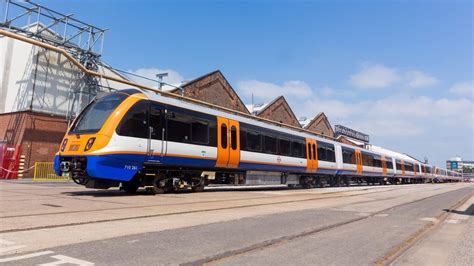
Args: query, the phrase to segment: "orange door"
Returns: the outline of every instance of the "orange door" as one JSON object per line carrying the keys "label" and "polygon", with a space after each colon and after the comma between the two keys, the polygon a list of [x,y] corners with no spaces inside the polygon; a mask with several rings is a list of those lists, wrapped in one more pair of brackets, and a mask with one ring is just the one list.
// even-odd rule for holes
{"label": "orange door", "polygon": [[356,165],[357,163],[356,172],[357,174],[361,174],[363,170],[362,161],[361,151],[360,150],[356,150],[355,152],[356,156]]}
{"label": "orange door", "polygon": [[384,156],[382,156],[381,159],[382,164],[383,176],[386,176],[387,174],[387,166],[386,161]]}
{"label": "orange door", "polygon": [[317,144],[316,140],[306,138],[306,145],[307,165],[307,171],[310,172],[316,172],[318,166],[317,151]]}
{"label": "orange door", "polygon": [[240,130],[238,121],[231,120],[226,118],[218,117],[217,120],[217,127],[218,131],[217,138],[217,147],[218,149],[217,154],[216,167],[226,167],[234,168],[238,167],[240,160]]}

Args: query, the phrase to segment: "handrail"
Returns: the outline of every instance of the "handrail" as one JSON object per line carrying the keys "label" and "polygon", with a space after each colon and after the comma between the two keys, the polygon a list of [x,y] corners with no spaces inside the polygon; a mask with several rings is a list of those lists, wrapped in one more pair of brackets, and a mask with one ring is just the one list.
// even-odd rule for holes
{"label": "handrail", "polygon": [[37,46],[57,52],[63,55],[82,71],[89,75],[113,81],[157,93],[163,96],[166,96],[190,102],[231,113],[246,117],[252,119],[268,123],[279,126],[283,126],[287,128],[314,135],[331,140],[337,141],[337,139],[329,136],[324,135],[298,127],[286,124],[284,124],[268,119],[255,116],[228,108],[216,105],[210,103],[195,99],[159,90],[155,89],[151,87],[121,78],[114,77],[90,70],[86,68],[76,59],[63,49],[57,47],[34,39],[11,32],[1,29],[0,30],[0,35],[8,37],[28,43]]}

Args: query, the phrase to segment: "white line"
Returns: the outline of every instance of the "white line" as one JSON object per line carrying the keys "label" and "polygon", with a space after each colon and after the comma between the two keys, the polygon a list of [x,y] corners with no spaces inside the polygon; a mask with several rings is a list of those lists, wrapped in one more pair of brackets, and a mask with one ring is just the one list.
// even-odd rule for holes
{"label": "white line", "polygon": [[9,246],[0,248],[0,255],[9,251],[19,249],[25,247],[25,245],[18,245],[14,246]]}
{"label": "white line", "polygon": [[40,252],[32,253],[24,255],[12,257],[1,259],[0,258],[0,263],[8,262],[13,261],[25,259],[41,256],[49,254],[54,253],[53,251],[42,251],[44,252]]}

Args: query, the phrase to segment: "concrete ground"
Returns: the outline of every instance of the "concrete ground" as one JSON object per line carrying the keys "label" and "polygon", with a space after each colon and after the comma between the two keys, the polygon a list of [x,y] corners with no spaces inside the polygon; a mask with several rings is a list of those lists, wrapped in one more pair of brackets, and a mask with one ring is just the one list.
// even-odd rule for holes
{"label": "concrete ground", "polygon": [[142,192],[137,195],[129,195],[117,190],[90,190],[71,183],[34,183],[30,181],[0,181],[0,265],[57,265],[62,263],[86,265],[91,264],[103,265],[184,264],[267,265],[271,264],[364,265],[370,264],[473,265],[473,240],[474,184],[431,184],[313,189],[307,190],[276,187],[233,189],[225,188],[211,188],[202,193],[181,193],[150,196]]}

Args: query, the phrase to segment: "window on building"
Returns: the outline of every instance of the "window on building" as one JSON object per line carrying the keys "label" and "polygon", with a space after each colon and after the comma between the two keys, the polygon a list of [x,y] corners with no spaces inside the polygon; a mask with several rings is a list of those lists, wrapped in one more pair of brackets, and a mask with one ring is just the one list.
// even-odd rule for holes
{"label": "window on building", "polygon": [[126,136],[140,138],[148,138],[148,128],[147,113],[148,105],[147,101],[140,101],[129,109],[125,115],[117,128],[117,134],[122,136]]}
{"label": "window on building", "polygon": [[264,138],[264,152],[267,153],[272,154],[276,154],[277,152],[277,144],[276,137],[272,136],[265,135]]}

